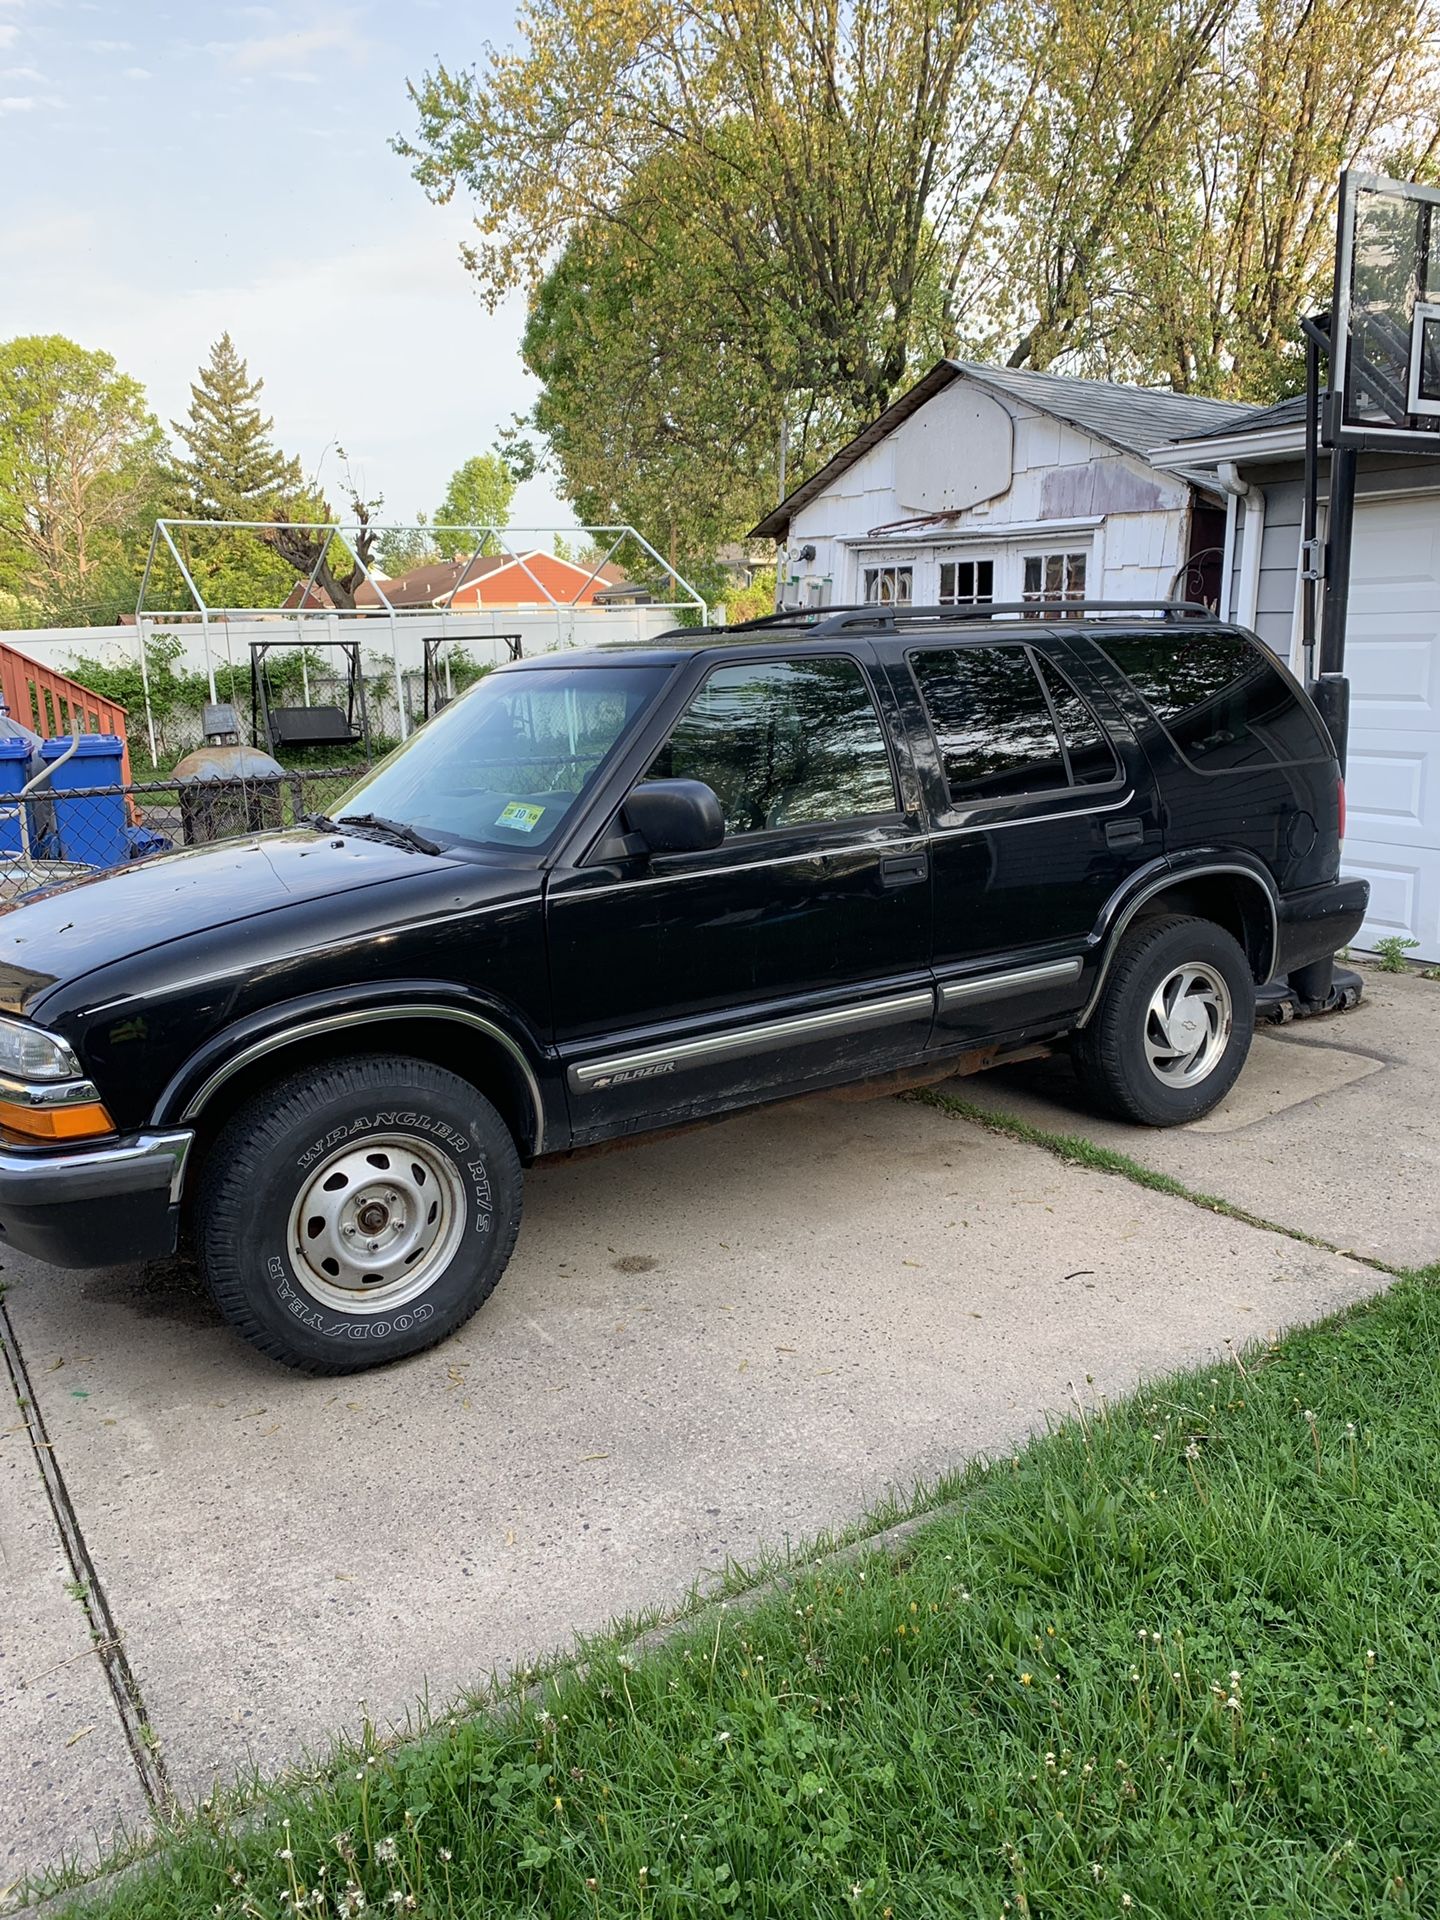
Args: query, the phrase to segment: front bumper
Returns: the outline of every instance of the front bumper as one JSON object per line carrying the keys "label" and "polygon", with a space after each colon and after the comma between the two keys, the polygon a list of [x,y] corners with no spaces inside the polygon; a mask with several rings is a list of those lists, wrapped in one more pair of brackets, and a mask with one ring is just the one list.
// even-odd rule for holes
{"label": "front bumper", "polygon": [[194,1135],[188,1130],[142,1133],[97,1145],[60,1150],[0,1147],[0,1249],[7,1248],[60,1267],[94,1267],[162,1256],[175,1249],[185,1168]]}
{"label": "front bumper", "polygon": [[1278,949],[1272,977],[1283,977],[1315,961],[1334,955],[1350,941],[1363,923],[1368,906],[1370,886],[1364,879],[1339,879],[1325,885],[1279,898],[1277,922]]}

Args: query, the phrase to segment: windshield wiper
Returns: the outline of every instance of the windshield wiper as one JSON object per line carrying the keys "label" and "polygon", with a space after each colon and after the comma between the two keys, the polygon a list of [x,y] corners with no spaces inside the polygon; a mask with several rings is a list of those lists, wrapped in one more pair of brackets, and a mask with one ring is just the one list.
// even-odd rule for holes
{"label": "windshield wiper", "polygon": [[425,836],[412,826],[370,813],[346,815],[333,823],[337,828],[353,827],[371,831],[404,846],[429,855],[439,855],[443,851],[440,845]]}

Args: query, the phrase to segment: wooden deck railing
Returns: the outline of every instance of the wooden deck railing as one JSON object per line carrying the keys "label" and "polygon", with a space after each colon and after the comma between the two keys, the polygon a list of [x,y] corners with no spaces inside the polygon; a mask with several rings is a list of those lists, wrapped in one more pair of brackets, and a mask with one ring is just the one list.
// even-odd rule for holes
{"label": "wooden deck railing", "polygon": [[125,709],[85,688],[82,684],[43,665],[11,647],[0,643],[0,689],[11,717],[46,738],[70,736],[76,718],[81,732],[116,735],[122,742],[122,780],[127,786],[132,781]]}

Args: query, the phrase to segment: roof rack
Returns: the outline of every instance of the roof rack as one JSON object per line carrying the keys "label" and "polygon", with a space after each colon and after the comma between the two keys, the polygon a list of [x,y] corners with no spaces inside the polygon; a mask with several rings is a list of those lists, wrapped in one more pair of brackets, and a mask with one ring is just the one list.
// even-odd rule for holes
{"label": "roof rack", "polygon": [[1072,599],[937,606],[897,606],[870,604],[835,607],[793,609],[716,630],[728,634],[765,633],[777,630],[797,630],[816,636],[866,629],[892,631],[905,627],[988,621],[997,616],[1084,619],[1095,613],[1150,614],[1166,622],[1216,618],[1213,609],[1196,602],[1169,600],[1076,600]]}

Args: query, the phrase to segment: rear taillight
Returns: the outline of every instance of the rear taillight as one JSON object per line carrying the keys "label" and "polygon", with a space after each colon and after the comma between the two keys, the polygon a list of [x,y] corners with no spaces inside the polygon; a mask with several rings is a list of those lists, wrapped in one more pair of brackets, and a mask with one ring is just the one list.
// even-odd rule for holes
{"label": "rear taillight", "polygon": [[1346,800],[1344,780],[1342,776],[1337,782],[1338,794],[1338,830],[1339,838],[1343,841],[1346,828]]}

